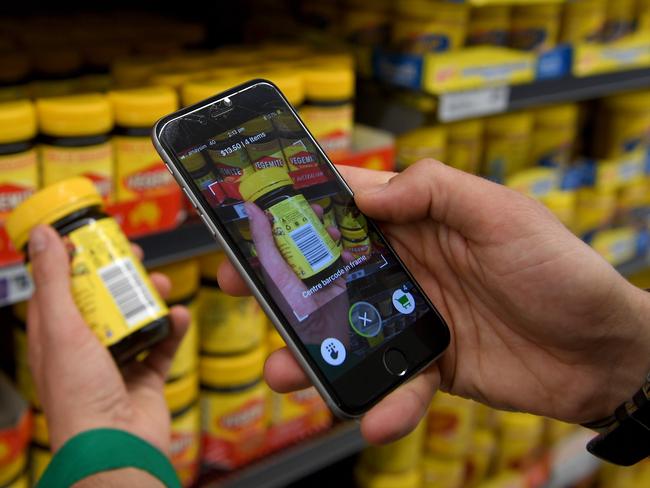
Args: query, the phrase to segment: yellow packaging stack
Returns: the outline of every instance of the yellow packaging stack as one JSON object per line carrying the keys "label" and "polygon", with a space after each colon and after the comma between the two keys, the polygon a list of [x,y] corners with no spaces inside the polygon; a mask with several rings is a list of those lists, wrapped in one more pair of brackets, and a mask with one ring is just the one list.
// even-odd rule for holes
{"label": "yellow packaging stack", "polygon": [[628,35],[634,31],[636,16],[637,0],[607,0],[606,19],[603,35],[604,39],[608,41],[612,41]]}
{"label": "yellow packaging stack", "polygon": [[153,146],[151,139],[151,129],[154,123],[163,116],[172,112],[178,108],[177,94],[171,89],[160,87],[115,91],[109,94],[115,120],[113,140],[115,156],[115,201],[126,201],[144,197],[150,197],[168,193],[176,188],[176,184]]}
{"label": "yellow packaging stack", "polygon": [[13,209],[37,190],[39,186],[39,174],[37,154],[33,139],[36,135],[36,117],[33,104],[27,100],[0,103],[0,226],[4,225],[5,220]]}
{"label": "yellow packaging stack", "polygon": [[573,104],[552,106],[539,109],[534,112],[534,128],[532,140],[532,146],[530,158],[532,165],[537,165],[555,167],[566,167],[572,160],[574,146],[578,130],[578,106]]}
{"label": "yellow packaging stack", "polygon": [[447,129],[443,126],[431,126],[414,130],[398,137],[396,141],[396,161],[398,170],[403,170],[422,159],[429,158],[435,159],[441,161],[447,161]]}
{"label": "yellow packaging stack", "polygon": [[242,354],[223,356],[202,356],[200,361],[202,429],[202,459],[206,464],[226,470],[231,470],[249,462],[264,452],[268,419],[268,388],[262,378],[263,367],[266,356],[266,345],[260,345]]}
{"label": "yellow packaging stack", "polygon": [[614,158],[630,152],[639,147],[650,145],[650,91],[646,90],[609,97],[602,100],[599,112],[595,151],[600,158]]}
{"label": "yellow packaging stack", "polygon": [[99,94],[90,94],[64,97],[56,97],[37,100],[36,106],[42,141],[40,148],[43,187],[76,176],[83,176],[93,181],[104,200],[111,200],[113,195],[114,169],[113,150],[109,135],[113,125],[113,118],[110,105],[106,96]]}
{"label": "yellow packaging stack", "polygon": [[563,20],[561,34],[561,41],[569,43],[596,42],[602,39],[602,37],[607,17],[607,0],[575,0],[577,1],[567,2],[564,6]]}
{"label": "yellow packaging stack", "polygon": [[429,408],[428,417],[428,431],[426,441],[427,450],[432,456],[455,459],[462,458],[468,454],[471,443],[471,433],[474,426],[475,418],[474,405],[466,400],[447,394],[439,392],[434,398]]}
{"label": "yellow packaging stack", "polygon": [[475,119],[448,124],[444,126],[447,132],[446,149],[441,156],[445,156],[441,160],[453,167],[476,175],[479,171],[482,157],[484,124],[481,119]]}
{"label": "yellow packaging stack", "polygon": [[511,9],[509,6],[493,5],[478,7],[471,9],[467,40],[467,45],[482,45],[505,46],[508,44],[511,27]]}
{"label": "yellow packaging stack", "polygon": [[329,157],[334,159],[345,155],[351,150],[354,119],[353,99],[355,88],[355,78],[350,59],[345,57],[338,62],[335,58],[331,64],[325,64],[323,58],[319,65],[314,61],[310,64],[305,64],[303,69],[305,100],[299,115]]}
{"label": "yellow packaging stack", "polygon": [[483,164],[483,174],[497,182],[503,182],[508,177],[527,167],[530,161],[530,154],[531,140],[533,135],[534,119],[532,112],[518,112],[492,117],[486,120],[485,127],[485,146]]}
{"label": "yellow packaging stack", "polygon": [[396,10],[397,18],[392,27],[391,43],[397,49],[408,54],[423,54],[458,49],[464,45],[469,21],[469,7],[465,5],[452,4],[441,1],[431,0],[399,0],[396,4]]}
{"label": "yellow packaging stack", "polygon": [[517,5],[513,7],[512,20],[511,46],[517,49],[529,51],[544,52],[554,48],[557,44],[559,36],[562,9],[562,5],[558,4],[533,4],[529,5]]}
{"label": "yellow packaging stack", "polygon": [[543,445],[544,419],[528,414],[512,412],[499,412],[498,443],[499,447],[497,453],[496,472],[521,469],[531,465],[537,459]]}
{"label": "yellow packaging stack", "polygon": [[[314,387],[285,394],[281,394],[271,391],[269,398],[269,430],[267,434],[267,448],[272,451],[288,445],[329,426],[332,421],[332,414]],[[284,341],[272,325],[269,325],[267,342],[268,352],[271,353],[285,346]]]}

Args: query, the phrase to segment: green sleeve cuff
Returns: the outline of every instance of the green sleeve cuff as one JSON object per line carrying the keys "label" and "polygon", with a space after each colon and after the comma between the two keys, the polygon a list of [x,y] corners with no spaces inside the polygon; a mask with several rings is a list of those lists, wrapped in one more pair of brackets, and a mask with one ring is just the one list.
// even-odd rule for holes
{"label": "green sleeve cuff", "polygon": [[37,485],[37,488],[67,488],[80,481],[97,473],[125,468],[135,468],[146,472],[162,482],[167,488],[181,488],[181,485],[170,462],[162,452],[144,440],[125,431],[104,428],[86,431],[79,434],[67,441],[55,454]]}

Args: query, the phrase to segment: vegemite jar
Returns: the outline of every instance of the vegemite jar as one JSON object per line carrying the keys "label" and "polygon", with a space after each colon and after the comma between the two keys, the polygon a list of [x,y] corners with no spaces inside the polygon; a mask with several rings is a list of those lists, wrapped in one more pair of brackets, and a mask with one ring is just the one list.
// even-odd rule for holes
{"label": "vegemite jar", "polygon": [[75,302],[86,322],[99,339],[109,350],[118,363],[125,363],[167,337],[170,331],[170,320],[167,307],[154,288],[144,268],[133,252],[129,242],[116,221],[102,211],[102,198],[91,181],[84,178],[72,178],[49,186],[32,196],[15,209],[7,221],[7,231],[17,250],[26,250],[30,231],[39,224],[51,225],[64,240],[70,256],[71,290]]}
{"label": "vegemite jar", "polygon": [[312,286],[336,272],[342,266],[341,251],[303,195],[295,191],[288,173],[283,168],[270,168],[246,175],[240,185],[240,192],[245,200],[256,204],[272,218],[273,237],[278,248],[283,257],[299,278],[309,286]]}

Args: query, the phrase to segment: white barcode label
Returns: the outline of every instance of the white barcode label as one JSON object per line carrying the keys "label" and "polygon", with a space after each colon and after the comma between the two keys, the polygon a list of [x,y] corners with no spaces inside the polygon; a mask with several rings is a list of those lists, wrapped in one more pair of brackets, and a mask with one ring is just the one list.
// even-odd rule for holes
{"label": "white barcode label", "polygon": [[130,259],[124,258],[98,270],[99,275],[125,319],[129,327],[133,327],[148,318],[155,317],[159,312],[159,307]]}
{"label": "white barcode label", "polygon": [[330,252],[327,246],[310,222],[289,233],[290,236],[311,267],[313,271],[317,271],[331,262],[333,256]]}

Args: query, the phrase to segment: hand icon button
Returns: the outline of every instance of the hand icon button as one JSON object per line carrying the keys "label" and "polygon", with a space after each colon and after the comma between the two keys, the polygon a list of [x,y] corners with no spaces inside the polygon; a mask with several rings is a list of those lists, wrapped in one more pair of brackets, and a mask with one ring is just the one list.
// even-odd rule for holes
{"label": "hand icon button", "polygon": [[321,355],[326,363],[333,366],[338,366],[344,362],[346,357],[346,351],[342,342],[335,338],[327,338],[321,343],[321,347],[320,349]]}

